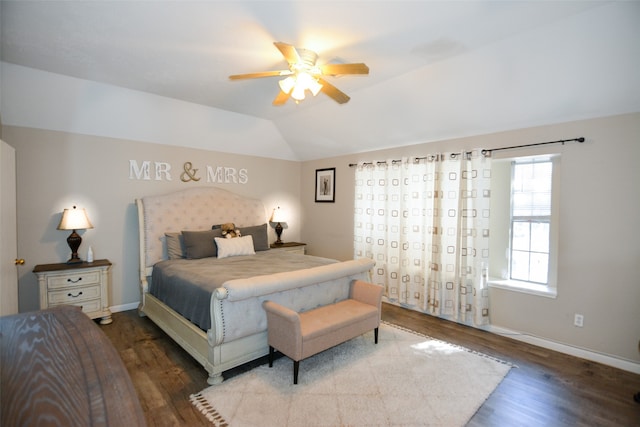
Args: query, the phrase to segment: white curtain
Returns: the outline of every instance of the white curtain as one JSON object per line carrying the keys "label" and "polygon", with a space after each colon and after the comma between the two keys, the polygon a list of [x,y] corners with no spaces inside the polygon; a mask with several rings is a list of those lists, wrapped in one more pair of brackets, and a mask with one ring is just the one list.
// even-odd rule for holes
{"label": "white curtain", "polygon": [[355,257],[368,257],[377,261],[373,273],[373,281],[385,287],[385,301],[467,324],[483,325],[489,322],[489,306],[487,283],[489,236],[489,216],[491,160],[475,150],[467,153],[440,153],[421,158],[404,158],[400,161],[390,160],[357,165],[355,175],[354,249]]}

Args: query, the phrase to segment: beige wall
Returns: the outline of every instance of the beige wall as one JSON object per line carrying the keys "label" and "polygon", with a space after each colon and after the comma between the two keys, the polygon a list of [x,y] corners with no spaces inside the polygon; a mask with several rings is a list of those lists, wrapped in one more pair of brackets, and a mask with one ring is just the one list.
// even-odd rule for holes
{"label": "beige wall", "polygon": [[[93,248],[96,259],[107,258],[113,263],[110,305],[115,306],[137,302],[140,298],[138,283],[138,229],[135,199],[147,195],[164,193],[196,186],[215,186],[262,200],[265,206],[265,221],[275,206],[282,206],[292,218],[282,237],[290,241],[299,240],[301,224],[299,202],[301,166],[299,162],[278,160],[106,138],[6,126],[4,130],[6,141],[16,149],[17,175],[18,253],[27,263],[19,269],[20,312],[39,308],[37,282],[32,270],[36,264],[64,262],[69,258],[70,252],[66,240],[69,232],[56,229],[63,209],[75,204],[86,209],[94,228],[80,233],[84,237],[79,253],[83,259],[90,244]],[[199,182],[181,182],[180,177],[185,162],[191,162],[203,175],[207,165],[243,168],[248,170],[248,182],[244,184],[207,183],[204,175]],[[170,163],[172,167],[172,181],[138,180],[129,178],[129,160]],[[270,239],[275,241],[275,233],[270,228]]]}
{"label": "beige wall", "polygon": [[[491,288],[492,325],[552,341],[639,362],[638,343],[640,336],[640,277],[638,271],[640,260],[639,229],[640,199],[637,187],[640,182],[640,114],[625,115],[458,139],[307,162],[303,162],[301,203],[303,219],[302,240],[308,242],[309,253],[346,259],[353,257],[353,169],[347,166],[351,163],[465,149],[502,147],[585,136],[586,142],[523,150],[510,150],[508,155],[545,153],[551,151],[562,152],[558,287],[558,296],[554,299]],[[314,203],[315,169],[336,167],[336,204]],[[574,312],[584,314],[584,328],[573,327]]]}
{"label": "beige wall", "polygon": [[[635,224],[640,216],[640,200],[636,187],[640,179],[640,169],[634,164],[640,156],[640,113],[411,146],[308,162],[284,161],[124,140],[5,126],[2,138],[16,148],[18,193],[18,255],[28,260],[19,273],[20,311],[36,309],[38,302],[37,282],[31,270],[35,264],[65,261],[69,255],[65,232],[56,230],[62,209],[77,204],[86,208],[95,228],[84,232],[81,256],[91,244],[97,258],[108,258],[114,263],[111,304],[115,306],[138,302],[138,244],[135,199],[145,195],[163,193],[206,183],[183,183],[178,179],[183,163],[189,160],[200,167],[221,165],[249,169],[248,184],[214,184],[228,190],[262,199],[267,210],[279,205],[290,211],[293,218],[283,236],[286,241],[300,240],[308,243],[308,253],[342,259],[351,259],[353,250],[353,170],[348,163],[473,148],[490,148],[585,136],[585,144],[572,143],[553,148],[562,153],[560,225],[560,251],[557,299],[552,299],[491,288],[492,325],[632,361],[640,361],[637,348],[640,335],[640,280],[637,275],[637,266],[640,261],[639,231]],[[174,170],[173,182],[129,180],[130,159],[170,162]],[[314,203],[315,169],[336,167],[336,203]],[[577,312],[584,315],[584,328],[573,327],[573,315]],[[544,152],[541,148],[517,151],[523,155]]]}

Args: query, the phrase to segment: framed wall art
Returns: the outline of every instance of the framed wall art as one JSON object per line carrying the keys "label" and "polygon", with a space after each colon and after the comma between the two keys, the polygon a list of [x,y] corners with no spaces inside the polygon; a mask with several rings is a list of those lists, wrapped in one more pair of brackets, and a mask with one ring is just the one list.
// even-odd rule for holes
{"label": "framed wall art", "polygon": [[315,202],[327,202],[331,203],[335,202],[335,168],[316,169],[315,192]]}

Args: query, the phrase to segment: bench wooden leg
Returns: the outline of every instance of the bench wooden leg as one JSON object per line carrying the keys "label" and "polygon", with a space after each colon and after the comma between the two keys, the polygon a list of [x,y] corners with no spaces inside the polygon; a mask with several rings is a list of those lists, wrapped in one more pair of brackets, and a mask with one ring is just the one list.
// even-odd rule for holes
{"label": "bench wooden leg", "polygon": [[299,365],[299,361],[294,361],[293,368],[294,381],[294,385],[298,384],[298,379]]}
{"label": "bench wooden leg", "polygon": [[378,328],[377,326],[374,330],[374,341],[376,345],[378,342]]}
{"label": "bench wooden leg", "polygon": [[269,347],[269,353],[268,357],[269,367],[271,368],[273,365],[274,351],[274,347],[270,346]]}

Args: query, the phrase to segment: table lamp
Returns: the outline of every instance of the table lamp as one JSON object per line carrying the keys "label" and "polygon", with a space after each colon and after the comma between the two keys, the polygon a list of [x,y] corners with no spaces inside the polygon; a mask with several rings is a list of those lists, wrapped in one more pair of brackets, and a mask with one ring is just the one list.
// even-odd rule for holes
{"label": "table lamp", "polygon": [[84,209],[79,209],[75,206],[71,209],[64,209],[61,220],[57,228],[59,230],[72,230],[72,232],[67,239],[67,242],[72,252],[71,258],[67,262],[67,264],[74,264],[83,262],[78,255],[78,249],[81,244],[82,240],[81,236],[75,230],[91,229],[94,227],[90,222]]}
{"label": "table lamp", "polygon": [[277,237],[275,244],[280,245],[284,243],[281,239],[281,236],[283,229],[281,222],[286,222],[286,219],[282,209],[278,206],[273,212],[271,219],[271,222],[276,223],[275,229]]}

